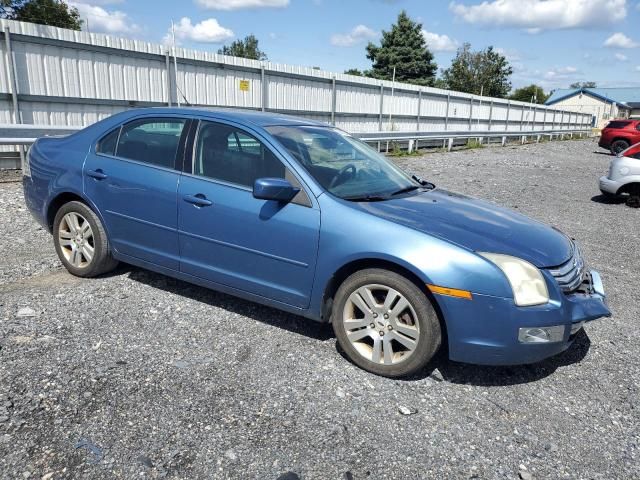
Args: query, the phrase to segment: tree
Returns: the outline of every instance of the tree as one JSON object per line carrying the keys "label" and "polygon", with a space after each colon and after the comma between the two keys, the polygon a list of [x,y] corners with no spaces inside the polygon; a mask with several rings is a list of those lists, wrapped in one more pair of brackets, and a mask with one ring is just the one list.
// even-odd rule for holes
{"label": "tree", "polygon": [[75,30],[81,30],[83,22],[76,7],[71,7],[63,1],[51,0],[0,0],[0,17],[16,20],[58,27]]}
{"label": "tree", "polygon": [[356,68],[351,68],[349,69],[344,71],[344,74],[359,76],[364,76],[364,73],[360,70]]}
{"label": "tree", "polygon": [[572,84],[571,84],[569,88],[573,89],[586,88],[596,88],[597,86],[596,82],[590,81],[586,81],[588,82],[576,82]]}
{"label": "tree", "polygon": [[509,97],[510,99],[525,102],[531,102],[539,104],[543,104],[550,97],[544,91],[541,87],[534,84],[524,87],[516,89]]}
{"label": "tree", "polygon": [[410,19],[404,9],[398,16],[397,23],[392,25],[391,30],[382,32],[382,39],[379,46],[370,42],[366,47],[367,58],[373,62],[372,70],[368,72],[368,76],[380,79],[389,80],[393,79],[393,69],[396,68],[396,80],[421,85],[432,85],[437,71],[437,66],[422,34],[422,25]]}
{"label": "tree", "polygon": [[265,52],[260,50],[258,44],[258,39],[252,34],[247,36],[242,40],[237,40],[233,42],[228,46],[224,46],[217,51],[220,54],[257,60],[267,60],[268,58]]}
{"label": "tree", "polygon": [[472,51],[470,43],[465,43],[458,51],[449,68],[444,71],[442,77],[448,87],[453,90],[475,94],[482,94],[486,96],[505,98],[511,89],[510,77],[514,71],[504,56],[495,51],[492,46],[480,51]]}

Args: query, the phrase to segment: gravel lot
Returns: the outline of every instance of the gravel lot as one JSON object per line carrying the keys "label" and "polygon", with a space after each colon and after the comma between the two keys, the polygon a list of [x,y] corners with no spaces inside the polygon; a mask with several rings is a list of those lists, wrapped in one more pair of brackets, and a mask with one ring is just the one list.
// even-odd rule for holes
{"label": "gravel lot", "polygon": [[125,265],[108,277],[90,280],[75,279],[60,268],[49,234],[38,227],[25,210],[20,183],[0,183],[0,478],[259,478],[263,479],[464,478],[560,478],[583,479],[640,478],[640,289],[640,211],[600,199],[596,179],[607,170],[610,159],[590,140],[442,153],[398,159],[400,164],[441,186],[491,200],[562,228],[580,241],[587,259],[603,276],[614,318],[591,323],[573,347],[562,355],[533,366],[498,368],[468,366],[439,358],[412,380],[389,380],[360,371],[340,355],[330,327]]}

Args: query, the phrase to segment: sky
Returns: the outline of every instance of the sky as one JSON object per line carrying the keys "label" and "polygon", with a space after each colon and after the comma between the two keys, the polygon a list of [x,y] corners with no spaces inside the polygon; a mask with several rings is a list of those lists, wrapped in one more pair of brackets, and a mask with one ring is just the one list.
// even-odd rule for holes
{"label": "sky", "polygon": [[640,86],[640,0],[179,0],[66,0],[78,9],[86,22],[83,29],[160,43],[171,41],[170,26],[174,21],[176,41],[184,47],[215,52],[224,44],[252,33],[257,37],[261,48],[272,62],[316,67],[333,72],[342,72],[349,68],[368,69],[371,65],[365,54],[366,43],[379,41],[382,30],[388,30],[402,9],[423,25],[423,34],[440,70],[448,67],[458,47],[468,41],[474,50],[492,46],[508,58],[513,67],[512,82],[515,88],[535,83],[547,90],[566,87],[576,81],[594,81],[601,87]]}

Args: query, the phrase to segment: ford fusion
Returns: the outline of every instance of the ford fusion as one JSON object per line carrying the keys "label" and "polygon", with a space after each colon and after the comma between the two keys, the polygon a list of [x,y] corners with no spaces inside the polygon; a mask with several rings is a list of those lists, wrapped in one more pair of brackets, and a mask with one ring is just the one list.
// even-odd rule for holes
{"label": "ford fusion", "polygon": [[323,123],[275,114],[166,108],[123,111],[67,137],[41,138],[30,148],[23,180],[26,203],[36,219],[52,233],[57,255],[70,273],[82,277],[93,277],[110,271],[121,261],[319,321],[331,323],[341,348],[356,365],[377,374],[392,377],[408,375],[423,367],[446,341],[448,356],[455,361],[493,365],[532,363],[567,350],[585,322],[610,315],[599,274],[587,268],[578,245],[560,231],[492,203],[446,191],[405,172],[353,136]]}

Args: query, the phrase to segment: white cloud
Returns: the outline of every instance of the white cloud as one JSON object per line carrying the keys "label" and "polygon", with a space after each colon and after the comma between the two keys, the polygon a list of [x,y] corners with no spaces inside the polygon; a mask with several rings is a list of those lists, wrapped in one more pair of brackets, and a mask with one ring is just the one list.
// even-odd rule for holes
{"label": "white cloud", "polygon": [[615,56],[616,59],[623,62],[628,60],[628,57],[625,55],[621,53],[616,53]]}
{"label": "white cloud", "polygon": [[[80,16],[85,22],[84,29],[93,32],[116,33],[130,33],[139,31],[140,27],[131,20],[126,13],[118,10],[112,11],[108,11],[100,6],[77,2],[69,2],[70,5],[78,9]],[[104,1],[101,3],[105,4],[108,3]]]}
{"label": "white cloud", "polygon": [[451,2],[450,9],[454,15],[468,23],[491,27],[511,27],[527,29],[530,33],[537,33],[544,30],[550,30],[591,27],[601,27],[608,24],[615,24],[627,17],[626,0],[486,0],[476,5],[466,5],[461,3]]}
{"label": "white cloud", "polygon": [[639,72],[640,72],[640,65],[639,65],[635,67],[635,70]]}
{"label": "white cloud", "polygon": [[94,5],[107,5],[120,4],[124,3],[125,0],[91,0],[91,4]]}
{"label": "white cloud", "polygon": [[430,50],[437,52],[446,52],[455,51],[458,47],[458,42],[452,39],[445,34],[439,34],[427,31],[423,29],[422,34],[425,39]]}
{"label": "white cloud", "polygon": [[551,81],[556,81],[575,78],[579,72],[577,68],[572,66],[567,66],[549,70],[544,74],[544,79]]}
{"label": "white cloud", "polygon": [[196,0],[196,4],[202,8],[214,10],[234,10],[250,8],[263,8],[267,7],[272,8],[281,8],[289,6],[289,0]]}
{"label": "white cloud", "polygon": [[[187,17],[183,17],[175,26],[175,31],[176,43],[180,43],[185,40],[201,43],[221,43],[234,37],[235,35],[233,31],[221,26],[215,18],[209,18],[193,25],[191,19]],[[171,44],[172,40],[172,33],[170,27],[163,41],[166,45]]]}
{"label": "white cloud", "polygon": [[499,47],[494,48],[495,52],[503,56],[510,62],[518,62],[523,59],[521,54],[517,50],[511,49],[507,49]]}
{"label": "white cloud", "polygon": [[604,46],[614,48],[637,48],[640,44],[628,37],[624,33],[618,32],[612,35],[604,41]]}
{"label": "white cloud", "polygon": [[335,34],[331,36],[331,44],[335,46],[348,47],[358,44],[377,37],[379,34],[372,29],[364,25],[360,24],[353,28],[349,33],[343,34]]}

